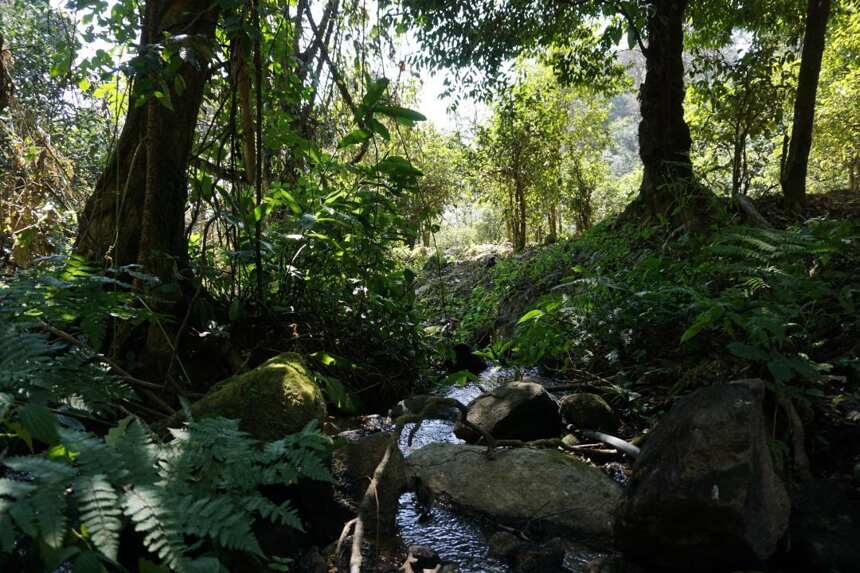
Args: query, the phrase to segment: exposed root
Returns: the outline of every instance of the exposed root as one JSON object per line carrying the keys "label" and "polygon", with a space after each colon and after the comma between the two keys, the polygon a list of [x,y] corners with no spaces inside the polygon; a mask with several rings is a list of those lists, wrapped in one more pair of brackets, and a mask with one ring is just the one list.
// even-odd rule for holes
{"label": "exposed root", "polygon": [[350,573],[360,573],[363,560],[361,548],[365,535],[365,518],[378,502],[378,495],[380,484],[393,453],[399,446],[400,437],[406,425],[411,423],[418,424],[427,419],[438,419],[445,409],[456,408],[460,413],[460,423],[480,434],[487,444],[486,456],[492,458],[497,441],[486,431],[466,420],[467,407],[455,399],[442,397],[429,397],[420,412],[407,414],[399,417],[394,421],[396,425],[384,454],[374,471],[372,478],[359,504],[357,517],[345,524],[337,544],[337,554],[340,555],[340,549],[351,530],[352,540],[349,568]]}
{"label": "exposed root", "polygon": [[786,414],[791,428],[794,468],[797,478],[804,483],[812,479],[809,459],[805,447],[805,433],[802,421],[790,398],[780,395],[776,395],[777,402]]}

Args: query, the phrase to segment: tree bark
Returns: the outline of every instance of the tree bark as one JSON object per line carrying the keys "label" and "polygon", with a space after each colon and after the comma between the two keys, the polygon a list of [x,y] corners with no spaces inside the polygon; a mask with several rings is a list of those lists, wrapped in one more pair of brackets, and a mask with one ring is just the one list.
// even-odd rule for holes
{"label": "tree bark", "polygon": [[[170,283],[178,270],[184,268],[187,260],[187,247],[184,236],[184,214],[187,195],[187,171],[198,113],[208,77],[208,44],[213,41],[218,17],[218,3],[213,0],[148,0],[147,11],[153,18],[142,35],[141,56],[149,52],[148,37],[160,42],[166,33],[170,36],[186,35],[194,55],[193,62],[186,60],[177,71],[183,82],[165,81],[172,110],[161,102],[152,101],[150,105],[136,105],[137,98],[145,93],[149,78],[138,77],[134,79],[129,109],[118,142],[81,215],[75,247],[76,252],[99,266],[117,267],[144,262],[145,270]],[[185,87],[178,94],[175,87],[182,83]],[[148,209],[153,216],[145,216]]]}
{"label": "tree bark", "polygon": [[521,176],[518,175],[515,179],[515,190],[516,214],[514,227],[515,231],[515,238],[513,247],[514,251],[518,253],[524,251],[526,244],[526,212],[525,191]]}
{"label": "tree bark", "polygon": [[860,156],[852,160],[849,166],[849,174],[848,187],[850,192],[857,193],[860,189]]}
{"label": "tree bark", "polygon": [[791,137],[782,175],[781,185],[785,201],[790,208],[798,209],[804,206],[806,201],[806,181],[808,166],[808,159],[812,141],[816,95],[825,43],[826,29],[831,4],[831,0],[808,0],[804,40],[801,58]]}
{"label": "tree bark", "polygon": [[684,13],[688,0],[653,0],[647,23],[646,75],[640,91],[641,119],[639,130],[640,157],[643,163],[644,173],[639,196],[650,214],[662,220],[676,219],[679,213],[688,225],[701,207],[702,198],[711,194],[695,181],[690,157],[691,139],[689,128],[684,118],[684,68],[682,59]]}

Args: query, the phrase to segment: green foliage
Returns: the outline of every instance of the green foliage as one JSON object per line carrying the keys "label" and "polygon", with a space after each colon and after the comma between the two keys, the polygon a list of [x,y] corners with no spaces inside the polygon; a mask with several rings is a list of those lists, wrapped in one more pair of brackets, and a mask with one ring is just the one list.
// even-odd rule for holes
{"label": "green foliage", "polygon": [[499,97],[489,121],[479,129],[476,148],[472,155],[478,198],[493,209],[505,223],[505,236],[519,252],[529,243],[553,242],[567,231],[583,232],[594,223],[597,199],[608,190],[609,166],[604,156],[610,146],[609,125],[609,100],[591,90],[567,88],[560,85],[549,69],[520,62],[517,66],[517,82]]}
{"label": "green foliage", "polygon": [[245,553],[247,558],[267,562],[253,529],[257,520],[302,529],[299,517],[289,501],[274,503],[260,492],[265,486],[294,484],[301,478],[330,480],[324,458],[331,442],[310,426],[303,431],[276,442],[260,444],[238,429],[238,421],[217,418],[190,422],[184,430],[172,430],[173,440],[161,445],[138,420],[125,419],[103,439],[78,430],[60,429],[61,454],[14,457],[3,460],[6,467],[29,479],[18,481],[3,479],[2,495],[12,502],[2,506],[4,553],[21,552],[21,535],[62,553],[68,559],[88,551],[98,552],[106,564],[116,560],[122,530],[133,527],[144,547],[169,568],[176,571],[217,570],[229,550]]}
{"label": "green foliage", "polygon": [[460,307],[459,338],[474,343],[476,335],[490,330],[496,337],[486,352],[504,360],[527,366],[538,364],[565,372],[586,372],[609,379],[626,392],[645,380],[681,391],[686,386],[742,376],[758,376],[771,380],[776,388],[794,392],[818,392],[826,374],[856,375],[856,356],[852,356],[851,342],[860,330],[856,309],[860,285],[853,270],[858,263],[857,228],[848,222],[814,220],[801,227],[784,230],[732,227],[698,240],[683,238],[665,242],[657,229],[600,225],[581,238],[549,247],[522,259],[500,260],[492,270],[491,286],[478,288]]}
{"label": "green foliage", "polygon": [[811,171],[810,181],[812,189],[827,190],[838,188],[846,188],[855,193],[860,191],[860,111],[855,103],[860,97],[860,67],[856,62],[860,61],[860,8],[854,3],[844,3],[832,18],[822,65],[818,96],[816,102],[816,121],[810,165]]}
{"label": "green foliage", "polygon": [[751,365],[755,374],[768,376],[781,386],[791,382],[814,382],[834,366],[817,358],[823,348],[836,343],[834,328],[838,324],[839,333],[856,331],[858,324],[854,318],[859,290],[851,270],[856,261],[854,250],[857,244],[856,230],[846,223],[814,222],[809,227],[785,231],[746,228],[727,231],[717,239],[710,250],[719,260],[718,270],[727,280],[725,287],[715,292],[697,294],[694,305],[699,314],[681,338],[686,341],[708,332],[720,334],[732,355]]}
{"label": "green foliage", "polygon": [[[0,566],[16,571],[39,567],[52,570],[67,561],[87,571],[103,571],[115,566],[122,544],[139,545],[139,549],[127,547],[129,554],[147,550],[154,560],[175,571],[221,571],[238,552],[261,564],[282,565],[280,560],[264,554],[254,531],[260,522],[301,529],[299,516],[289,502],[266,497],[273,486],[288,486],[302,479],[329,480],[327,461],[332,442],[311,425],[300,432],[271,443],[261,443],[238,429],[238,421],[218,418],[189,422],[185,428],[172,430],[169,442],[160,440],[136,417],[127,417],[110,427],[122,407],[134,411],[137,397],[127,383],[109,375],[91,350],[56,339],[51,324],[60,324],[87,342],[94,338],[77,328],[86,326],[75,306],[85,300],[93,312],[123,315],[124,296],[88,296],[93,276],[76,272],[64,280],[49,276],[34,282],[21,277],[0,289],[0,422],[4,428],[0,474]],[[90,428],[111,428],[96,434]],[[111,281],[98,280],[102,288]]]}

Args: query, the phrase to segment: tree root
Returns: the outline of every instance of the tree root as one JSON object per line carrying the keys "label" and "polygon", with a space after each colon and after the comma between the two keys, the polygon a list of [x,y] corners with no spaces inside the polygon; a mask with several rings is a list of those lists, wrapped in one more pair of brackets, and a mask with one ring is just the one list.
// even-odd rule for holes
{"label": "tree root", "polygon": [[812,478],[809,459],[805,447],[805,433],[802,421],[790,398],[782,395],[776,394],[777,402],[787,416],[791,430],[793,454],[794,468],[797,478],[802,482],[810,481]]}

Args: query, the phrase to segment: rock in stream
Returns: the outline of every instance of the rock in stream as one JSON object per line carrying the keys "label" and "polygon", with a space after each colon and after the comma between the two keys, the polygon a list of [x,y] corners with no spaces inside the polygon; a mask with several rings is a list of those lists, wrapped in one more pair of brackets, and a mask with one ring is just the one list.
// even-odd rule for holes
{"label": "rock in stream", "polygon": [[610,540],[615,509],[621,501],[621,488],[599,470],[573,458],[555,451],[521,448],[497,451],[491,460],[485,454],[486,448],[478,446],[434,443],[413,452],[407,459],[411,472],[436,494],[443,494],[457,505],[504,521],[521,522],[530,521],[579,536]]}

